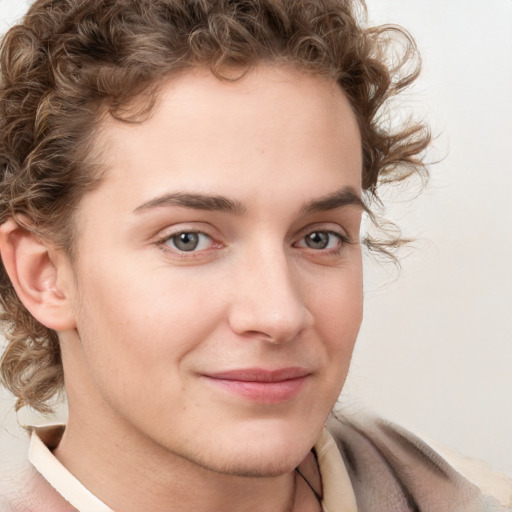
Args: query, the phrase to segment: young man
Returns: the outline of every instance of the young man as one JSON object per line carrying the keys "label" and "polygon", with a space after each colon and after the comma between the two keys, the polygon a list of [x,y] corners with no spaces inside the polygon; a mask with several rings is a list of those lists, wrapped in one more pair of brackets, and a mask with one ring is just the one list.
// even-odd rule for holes
{"label": "young man", "polygon": [[407,126],[388,132],[378,121],[383,103],[414,80],[418,70],[408,74],[388,65],[385,41],[392,35],[413,52],[415,46],[405,33],[362,27],[362,5],[344,1],[320,1],[38,0],[20,25],[8,32],[2,47],[0,237],[3,319],[9,342],[2,361],[3,382],[18,396],[18,404],[46,411],[48,402],[64,385],[70,410],[67,426],[33,431],[28,465],[8,473],[0,492],[5,510],[152,511],[290,511],[505,510],[499,502],[461,476],[431,449],[410,434],[379,421],[354,421],[330,415],[347,373],[362,314],[360,220],[381,180],[400,180],[412,172],[425,172],[420,157],[429,140],[423,126]]}

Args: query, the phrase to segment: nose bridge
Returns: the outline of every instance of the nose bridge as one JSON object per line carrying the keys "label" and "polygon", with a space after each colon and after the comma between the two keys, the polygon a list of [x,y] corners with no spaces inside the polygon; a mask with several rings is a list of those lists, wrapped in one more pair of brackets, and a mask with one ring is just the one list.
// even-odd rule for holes
{"label": "nose bridge", "polygon": [[312,322],[312,317],[307,307],[302,293],[298,274],[285,250],[282,245],[268,243],[260,246],[258,250],[251,251],[251,255],[245,260],[245,264],[238,273],[235,285],[237,289],[234,298],[231,310],[230,321],[232,329],[239,334],[260,337],[274,343],[278,343],[292,339]]}

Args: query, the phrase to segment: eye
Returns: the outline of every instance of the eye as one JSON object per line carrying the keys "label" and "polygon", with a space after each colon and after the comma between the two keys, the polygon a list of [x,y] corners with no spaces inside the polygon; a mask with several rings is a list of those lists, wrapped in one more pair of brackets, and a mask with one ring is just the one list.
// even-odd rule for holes
{"label": "eye", "polygon": [[300,247],[306,247],[315,250],[325,250],[334,249],[341,246],[346,240],[344,236],[338,233],[331,231],[322,231],[318,230],[309,233],[302,238],[296,245]]}
{"label": "eye", "polygon": [[189,252],[207,249],[211,246],[212,240],[209,236],[203,233],[190,231],[191,232],[183,232],[177,233],[171,236],[164,241],[165,245],[169,246],[173,249],[182,252]]}

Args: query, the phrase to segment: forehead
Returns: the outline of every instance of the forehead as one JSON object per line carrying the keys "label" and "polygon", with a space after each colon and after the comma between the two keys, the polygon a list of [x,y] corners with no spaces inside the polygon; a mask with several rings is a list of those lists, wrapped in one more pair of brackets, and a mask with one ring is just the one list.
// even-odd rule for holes
{"label": "forehead", "polygon": [[[340,180],[349,178],[354,187],[359,189],[361,176],[361,142],[356,118],[346,97],[338,85],[332,80],[303,73],[291,67],[259,66],[236,81],[220,80],[204,69],[190,70],[162,84],[151,119],[139,124],[126,124],[110,118],[104,121],[98,138],[107,162],[106,181],[113,181],[130,196],[130,188],[139,195],[143,193],[150,197],[163,187],[184,186],[211,193],[213,188],[228,184],[234,194],[241,193],[251,180],[260,177],[259,189],[264,193],[271,192],[281,180],[306,190],[326,169],[339,174]],[[332,192],[331,183],[318,193]],[[138,186],[132,187],[134,178]]]}

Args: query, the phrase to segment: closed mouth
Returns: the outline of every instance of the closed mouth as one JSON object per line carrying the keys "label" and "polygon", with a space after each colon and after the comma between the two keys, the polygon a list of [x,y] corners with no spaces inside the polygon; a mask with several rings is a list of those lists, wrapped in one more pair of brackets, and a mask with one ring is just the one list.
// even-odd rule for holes
{"label": "closed mouth", "polygon": [[270,370],[259,368],[251,368],[239,369],[213,373],[204,375],[210,381],[228,391],[244,398],[259,402],[268,403],[279,403],[287,401],[293,398],[299,394],[308,377],[311,375],[311,371],[302,367],[289,367]]}

